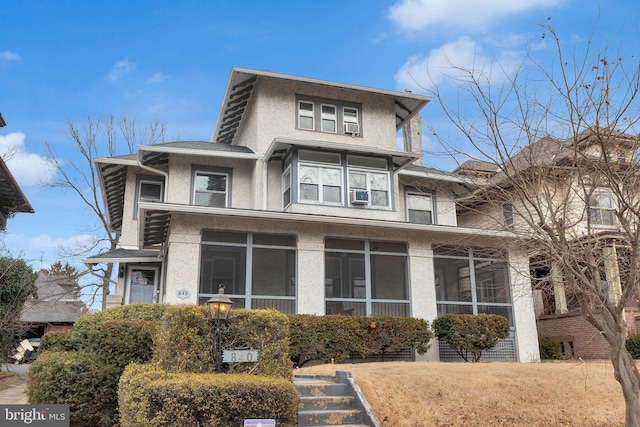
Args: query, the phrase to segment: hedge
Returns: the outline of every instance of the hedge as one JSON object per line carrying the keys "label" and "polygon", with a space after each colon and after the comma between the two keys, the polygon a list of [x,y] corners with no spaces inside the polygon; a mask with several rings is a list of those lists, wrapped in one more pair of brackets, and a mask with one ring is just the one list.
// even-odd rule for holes
{"label": "hedge", "polygon": [[412,347],[421,355],[429,349],[429,341],[434,337],[427,322],[422,319],[390,317],[357,317],[333,315],[322,316],[302,314],[289,315],[290,325],[290,357],[296,367],[301,367],[308,363],[329,361],[340,362],[354,355],[364,356],[382,354],[383,361],[386,354],[396,352],[407,347]]}
{"label": "hedge", "polygon": [[508,321],[505,317],[493,314],[486,314],[482,313],[477,315],[467,314],[449,314],[436,318],[433,322],[433,329],[437,338],[442,341],[446,342],[465,362],[478,362],[485,351],[495,347],[499,340],[508,337],[509,331],[509,325]]}
{"label": "hedge", "polygon": [[230,374],[226,375],[212,374],[172,373],[163,370],[157,365],[140,365],[132,364],[125,369],[120,381],[119,400],[121,427],[205,426],[220,427],[239,426],[243,425],[243,420],[254,418],[275,419],[278,426],[285,427],[293,427],[297,425],[297,415],[299,398],[293,385],[289,380],[244,374]]}
{"label": "hedge", "polygon": [[640,359],[640,334],[630,334],[626,339],[626,348],[631,355],[635,359]]}
{"label": "hedge", "polygon": [[561,343],[553,340],[547,337],[539,336],[538,338],[540,357],[543,360],[547,360],[560,359],[562,356],[562,350]]}

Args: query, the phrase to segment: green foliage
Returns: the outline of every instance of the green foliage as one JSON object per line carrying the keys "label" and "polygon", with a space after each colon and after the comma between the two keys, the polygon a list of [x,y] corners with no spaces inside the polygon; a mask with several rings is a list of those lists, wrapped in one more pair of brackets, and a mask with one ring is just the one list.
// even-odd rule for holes
{"label": "green foliage", "polygon": [[[85,320],[81,332],[75,331],[70,333],[46,334],[41,345],[43,349],[29,371],[29,386],[27,392],[31,403],[66,403],[70,405],[70,414],[73,425],[84,426],[111,426],[118,423],[117,398],[119,378],[125,366],[131,362],[147,362],[151,357],[152,342],[157,320],[122,319],[123,313],[153,319],[157,309],[150,309],[150,305],[138,305],[133,309],[125,310],[111,309],[103,311],[101,315],[82,316]],[[54,351],[56,350],[76,350],[74,351]]]}
{"label": "green foliage", "polygon": [[276,425],[284,427],[293,427],[297,425],[298,396],[291,382],[287,380],[243,374],[213,374],[169,373],[160,369],[157,365],[129,365],[121,377],[119,399],[122,427],[203,426],[220,427],[239,426],[243,424],[244,419],[257,418],[271,418],[276,420]]}
{"label": "green foliage", "polygon": [[73,331],[53,331],[47,333],[42,337],[40,345],[38,349],[38,355],[48,351],[55,352],[76,350],[73,346]]}
{"label": "green foliage", "polygon": [[562,355],[562,350],[561,343],[553,340],[547,337],[540,336],[538,337],[539,349],[541,359],[546,360],[560,359]]}
{"label": "green foliage", "polygon": [[321,316],[302,314],[288,315],[291,323],[290,330],[290,356],[295,366],[300,367],[312,362],[333,360],[335,362],[341,362],[354,354],[365,355],[383,354],[383,361],[386,354],[396,352],[407,347],[412,347],[421,354],[427,351],[433,335],[430,330],[428,322],[421,319],[389,317],[357,317],[333,315]]}
{"label": "green foliage", "polygon": [[476,315],[464,314],[448,314],[435,319],[432,326],[436,336],[440,340],[445,342],[459,355],[467,362],[471,361],[475,362],[479,361],[484,351],[492,349],[497,344],[498,340],[508,337],[509,331],[509,324],[507,319],[502,316],[491,314],[480,314]]}
{"label": "green foliage", "polygon": [[117,414],[117,390],[121,369],[116,366],[107,365],[99,362],[90,352],[47,352],[39,356],[37,360],[30,365],[27,392],[30,404],[70,404],[70,419],[75,426],[111,426],[115,423]]}
{"label": "green foliage", "polygon": [[212,351],[213,347],[213,326],[207,306],[167,306],[157,328],[153,360],[163,369],[170,372],[213,372],[214,364]]}
{"label": "green foliage", "polygon": [[248,373],[283,378],[290,378],[292,374],[292,365],[289,356],[289,320],[287,316],[276,310],[233,310],[230,314],[230,318],[223,331],[223,349],[253,349],[258,350],[258,363],[239,363],[231,364],[228,369],[228,373]]}
{"label": "green foliage", "polygon": [[122,371],[129,362],[144,363],[151,359],[156,322],[136,319],[117,319],[97,323],[89,330],[86,350],[94,354],[98,362],[117,367]]}
{"label": "green foliage", "polygon": [[357,317],[333,315],[320,316],[305,314],[294,314],[289,316],[290,324],[290,357],[295,366],[301,367],[310,362],[332,360],[336,362],[340,362],[350,357],[351,353],[365,354],[364,343],[364,330]]}
{"label": "green foliage", "polygon": [[110,308],[102,311],[83,315],[75,322],[74,327],[80,341],[86,339],[88,332],[94,324],[108,320],[124,319],[156,320],[161,319],[165,306],[161,304],[152,304],[138,303]]}
{"label": "green foliage", "polygon": [[631,355],[635,359],[640,359],[640,334],[636,333],[636,334],[629,335],[626,339],[626,348]]}
{"label": "green foliage", "polygon": [[429,342],[433,337],[428,322],[422,319],[390,317],[365,317],[360,319],[366,331],[364,338],[364,345],[367,354],[382,354],[382,360],[385,361],[385,354],[397,352],[406,347],[412,347],[420,354],[425,353],[429,348]]}
{"label": "green foliage", "polygon": [[19,318],[25,302],[30,297],[37,297],[37,289],[35,285],[37,274],[33,272],[32,268],[23,260],[6,257],[0,257],[0,354],[3,358],[11,353],[11,349],[14,343],[14,337],[19,334]]}

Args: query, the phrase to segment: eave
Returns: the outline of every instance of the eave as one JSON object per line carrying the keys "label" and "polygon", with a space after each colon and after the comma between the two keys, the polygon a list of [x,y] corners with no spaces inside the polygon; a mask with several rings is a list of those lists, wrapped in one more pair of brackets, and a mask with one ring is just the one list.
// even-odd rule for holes
{"label": "eave", "polygon": [[174,214],[183,214],[201,216],[206,216],[210,218],[244,218],[250,221],[262,220],[306,224],[326,224],[384,230],[392,230],[427,233],[435,241],[445,243],[453,240],[466,242],[470,244],[486,244],[492,242],[499,245],[506,240],[511,241],[518,238],[516,234],[506,231],[438,225],[430,225],[416,224],[400,221],[390,221],[353,217],[349,217],[244,209],[216,208],[190,205],[159,203],[139,203],[139,223],[138,246],[143,249],[165,249]]}
{"label": "eave", "polygon": [[29,213],[33,213],[35,212],[18,184],[14,178],[6,164],[2,158],[0,158],[0,198],[3,204],[9,205],[9,206],[13,212]]}

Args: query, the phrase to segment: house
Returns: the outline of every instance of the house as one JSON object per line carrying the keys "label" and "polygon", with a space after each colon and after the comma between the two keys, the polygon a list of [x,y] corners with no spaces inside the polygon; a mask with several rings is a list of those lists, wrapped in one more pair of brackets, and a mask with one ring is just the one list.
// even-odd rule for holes
{"label": "house", "polygon": [[[179,141],[139,147],[136,154],[96,160],[111,229],[121,233],[121,248],[85,259],[86,264],[117,263],[119,273],[114,295],[109,295],[109,306],[134,303],[203,304],[222,287],[238,308],[274,308],[285,313],[397,316],[409,316],[431,320],[444,313],[499,313],[508,317],[513,332],[494,355],[499,360],[538,361],[537,337],[529,280],[516,273],[529,265],[526,250],[512,245],[512,233],[458,226],[455,199],[472,189],[469,179],[422,166],[421,110],[431,99],[421,95],[377,89],[249,69],[232,68],[211,141]],[[433,360],[452,358],[450,350],[435,347],[426,357]],[[513,299],[514,288],[527,294]]]}
{"label": "house", "polygon": [[71,329],[78,318],[86,312],[86,306],[79,298],[80,288],[76,280],[64,275],[49,273],[45,270],[40,270],[35,283],[37,290],[38,298],[30,298],[26,301],[20,316],[24,338],[38,338],[51,331],[63,331]]}
{"label": "house", "polygon": [[[633,205],[638,192],[634,176],[637,172],[634,155],[637,150],[639,141],[635,136],[600,128],[592,128],[565,140],[546,137],[525,147],[518,153],[501,164],[478,161],[466,162],[453,172],[471,179],[486,190],[459,201],[458,225],[508,229],[526,235],[534,227],[542,227],[545,222],[553,222],[558,239],[566,239],[567,247],[574,248],[579,257],[590,256],[591,260],[583,267],[587,276],[592,277],[593,301],[588,303],[596,318],[602,318],[602,306],[608,301],[619,301],[629,276],[630,254],[634,247],[618,218],[631,218],[620,201]],[[558,255],[568,257],[571,253],[549,253],[559,246],[551,244],[546,249],[533,246],[530,252],[530,266],[538,333],[560,343],[564,357],[599,358],[610,358],[610,346],[599,331],[585,319],[578,300],[579,296],[569,282],[573,279],[564,273]],[[631,298],[624,308],[624,316],[629,333],[640,333],[640,311],[637,298]],[[587,269],[586,265],[596,265],[595,272]],[[611,182],[618,182],[615,193]],[[512,186],[519,187],[514,192]]]}

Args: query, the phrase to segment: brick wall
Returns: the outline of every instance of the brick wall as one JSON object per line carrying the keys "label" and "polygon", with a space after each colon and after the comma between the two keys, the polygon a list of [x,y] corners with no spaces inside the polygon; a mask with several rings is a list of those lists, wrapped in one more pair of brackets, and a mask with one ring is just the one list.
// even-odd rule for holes
{"label": "brick wall", "polygon": [[[538,317],[537,324],[538,335],[550,338],[563,343],[565,352],[565,357],[580,357],[584,359],[608,359],[610,355],[610,348],[608,344],[596,328],[591,325],[581,316],[579,312],[574,312],[565,314],[545,315]],[[625,309],[628,331],[630,334],[640,332],[640,310],[636,307],[628,307]]]}

